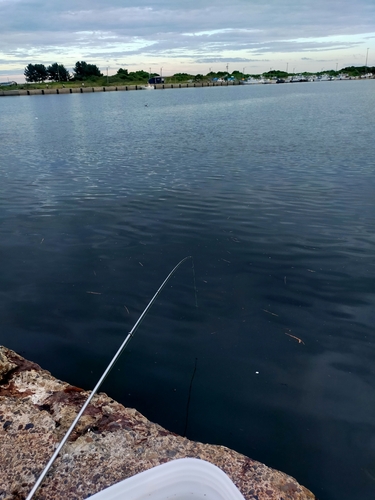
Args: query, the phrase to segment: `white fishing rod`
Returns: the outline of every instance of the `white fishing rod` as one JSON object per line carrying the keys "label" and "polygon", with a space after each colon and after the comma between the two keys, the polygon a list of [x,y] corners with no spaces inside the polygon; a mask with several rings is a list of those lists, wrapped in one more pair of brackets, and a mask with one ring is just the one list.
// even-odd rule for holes
{"label": "white fishing rod", "polygon": [[[59,444],[50,460],[38,478],[34,486],[25,500],[31,500],[37,490],[44,479],[50,468],[62,449],[82,415],[113,367],[116,362],[133,336],[138,327],[167,283],[181,265],[188,259],[192,259],[193,272],[195,293],[196,293],[194,266],[192,256],[187,256],[176,265],[168,275],[154,295],[129,333],[112,359],[84,404],[75,419]],[[197,296],[196,298],[196,306],[197,304]]]}

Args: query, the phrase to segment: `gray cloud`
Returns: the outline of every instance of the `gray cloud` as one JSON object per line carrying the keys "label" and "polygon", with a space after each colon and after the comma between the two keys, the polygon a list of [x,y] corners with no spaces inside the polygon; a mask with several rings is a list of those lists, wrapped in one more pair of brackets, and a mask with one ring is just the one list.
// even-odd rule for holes
{"label": "gray cloud", "polygon": [[266,3],[255,0],[233,0],[229,3],[224,1],[200,0],[199,7],[191,1],[181,0],[170,1],[164,0],[141,0],[136,2],[109,0],[105,2],[78,0],[69,0],[60,3],[43,0],[26,1],[2,0],[1,5],[2,14],[0,24],[1,33],[20,32],[50,32],[52,26],[54,32],[65,31],[69,32],[82,31],[109,31],[119,35],[140,36],[154,36],[163,32],[178,33],[185,31],[193,33],[205,30],[230,28],[234,29],[243,28],[258,29],[277,36],[324,36],[334,34],[371,33],[373,29],[375,6],[373,0],[359,0],[354,3],[343,0],[332,1],[320,0],[302,0],[298,2],[294,0],[270,0]]}
{"label": "gray cloud", "polygon": [[[266,3],[261,0],[201,0],[197,3],[185,0],[140,0],[133,2],[126,0],[66,0],[62,2],[53,2],[45,0],[0,0],[0,68],[3,72],[9,64],[21,66],[30,62],[46,62],[63,61],[68,67],[73,66],[77,59],[89,59],[100,64],[107,60],[119,61],[128,59],[130,64],[136,64],[135,58],[154,60],[179,60],[199,64],[230,62],[267,62],[275,58],[287,58],[296,53],[295,60],[301,60],[308,64],[317,60],[310,53],[335,51],[339,54],[352,48],[357,52],[363,43],[371,45],[375,39],[373,20],[375,19],[375,2],[371,0],[359,0],[352,2],[345,0],[270,0]],[[342,37],[337,41],[333,41],[331,37]]]}

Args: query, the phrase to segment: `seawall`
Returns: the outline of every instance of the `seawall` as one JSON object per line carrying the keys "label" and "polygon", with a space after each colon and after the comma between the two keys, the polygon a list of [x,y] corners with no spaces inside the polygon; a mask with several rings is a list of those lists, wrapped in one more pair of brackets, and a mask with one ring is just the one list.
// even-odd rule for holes
{"label": "seawall", "polygon": [[[103,393],[96,395],[64,447],[34,498],[41,500],[53,499],[58,500],[83,499],[121,480],[160,464],[178,458],[192,457],[206,460],[221,468],[233,481],[247,500],[314,500],[315,496],[291,477],[223,446],[213,445],[191,441],[175,434],[150,421],[134,409],[126,408]],[[57,379],[37,365],[5,347],[0,346],[0,500],[19,500],[25,498],[89,394],[84,390]]]}
{"label": "seawall", "polygon": [[[0,96],[15,96],[38,95],[48,95],[82,93],[102,92],[123,91],[142,90],[143,85],[125,85],[121,86],[112,86],[92,87],[84,86],[80,87],[60,88],[27,89],[5,90],[0,90]],[[228,86],[239,85],[239,82],[203,82],[201,83],[181,83],[159,84],[152,85],[154,88],[160,90],[167,89],[209,87]]]}

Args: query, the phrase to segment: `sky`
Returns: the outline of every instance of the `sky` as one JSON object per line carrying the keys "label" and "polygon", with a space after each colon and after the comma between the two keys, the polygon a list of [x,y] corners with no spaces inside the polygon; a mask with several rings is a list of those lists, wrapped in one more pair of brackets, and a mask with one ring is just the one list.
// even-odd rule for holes
{"label": "sky", "polygon": [[40,63],[47,65],[57,62],[71,71],[77,61],[85,61],[98,66],[104,74],[115,74],[120,67],[133,71],[141,69],[166,76],[179,72],[206,74],[210,71],[240,71],[249,74],[257,74],[274,69],[286,70],[297,73],[305,71],[315,72],[355,65],[375,66],[375,0],[159,0],[0,0],[0,81],[15,80],[19,83],[24,82],[23,72],[26,65]]}

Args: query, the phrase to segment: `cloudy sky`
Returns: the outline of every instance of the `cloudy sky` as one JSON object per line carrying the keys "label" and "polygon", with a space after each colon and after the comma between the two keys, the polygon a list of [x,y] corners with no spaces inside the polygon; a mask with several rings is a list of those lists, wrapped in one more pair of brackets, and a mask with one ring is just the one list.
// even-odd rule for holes
{"label": "cloudy sky", "polygon": [[224,71],[228,65],[230,72],[236,69],[250,73],[261,73],[272,68],[298,72],[340,68],[349,65],[364,65],[368,55],[368,65],[375,65],[375,0],[114,0],[0,0],[0,80],[13,79],[24,82],[23,71],[27,63],[42,63],[46,65],[56,62],[63,64],[71,71],[76,61],[81,60],[98,65],[103,73],[113,74],[121,67],[132,70],[143,69],[168,75],[178,72],[207,74],[209,70]]}

